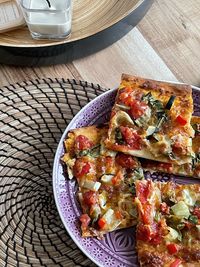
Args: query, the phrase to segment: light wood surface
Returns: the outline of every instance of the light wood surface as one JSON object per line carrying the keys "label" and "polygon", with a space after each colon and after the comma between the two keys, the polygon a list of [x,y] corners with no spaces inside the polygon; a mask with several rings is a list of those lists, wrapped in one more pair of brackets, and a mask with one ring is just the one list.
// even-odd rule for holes
{"label": "light wood surface", "polygon": [[72,0],[73,6],[72,34],[68,38],[59,40],[61,41],[39,40],[33,40],[30,35],[27,27],[23,27],[17,30],[5,33],[0,36],[0,45],[18,47],[37,47],[48,46],[54,44],[58,44],[67,43],[72,41],[79,40],[92,35],[101,31],[111,26],[125,17],[142,4],[144,0],[125,0],[121,1],[117,0],[86,0],[82,1],[78,0]]}
{"label": "light wood surface", "polygon": [[124,72],[151,78],[169,80],[177,80],[195,85],[200,85],[200,72],[199,68],[200,56],[200,0],[155,0],[154,4],[142,21],[125,36],[123,38],[107,48],[84,58],[65,64],[43,67],[10,67],[4,65],[0,66],[0,86],[25,80],[30,79],[46,77],[59,77],[80,79],[99,84],[109,88],[117,86],[119,82],[121,73]]}

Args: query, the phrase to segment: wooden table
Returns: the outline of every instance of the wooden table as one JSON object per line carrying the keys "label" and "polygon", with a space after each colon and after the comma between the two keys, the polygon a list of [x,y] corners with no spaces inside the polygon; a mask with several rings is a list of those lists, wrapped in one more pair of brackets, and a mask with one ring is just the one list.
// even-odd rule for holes
{"label": "wooden table", "polygon": [[118,85],[120,80],[121,72],[138,75],[150,78],[170,80],[177,80],[195,85],[200,85],[199,65],[200,59],[200,0],[193,0],[189,1],[185,0],[156,0],[147,14],[138,25],[134,28],[123,38],[107,48],[87,57],[66,64],[41,67],[13,67],[4,65],[0,65],[0,87],[8,84],[30,79],[45,77],[59,77],[80,79],[99,84],[110,88]]}

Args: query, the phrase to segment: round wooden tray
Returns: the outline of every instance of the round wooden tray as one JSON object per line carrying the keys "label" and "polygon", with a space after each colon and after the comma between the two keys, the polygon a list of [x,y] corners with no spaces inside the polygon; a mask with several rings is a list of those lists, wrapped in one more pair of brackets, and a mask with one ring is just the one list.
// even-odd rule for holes
{"label": "round wooden tray", "polygon": [[74,0],[73,7],[72,33],[70,37],[58,41],[42,40],[33,40],[30,35],[27,27],[22,28],[17,30],[4,33],[0,34],[0,45],[4,46],[15,47],[37,47],[52,46],[71,42],[79,40],[93,35],[112,26],[127,16],[140,6],[145,0],[94,0]]}

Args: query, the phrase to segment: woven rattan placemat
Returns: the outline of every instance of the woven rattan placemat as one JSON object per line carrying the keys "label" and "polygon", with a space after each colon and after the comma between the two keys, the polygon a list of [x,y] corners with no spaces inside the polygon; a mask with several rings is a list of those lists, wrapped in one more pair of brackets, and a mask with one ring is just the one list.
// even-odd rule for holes
{"label": "woven rattan placemat", "polygon": [[77,247],[67,233],[59,217],[54,201],[52,183],[52,173],[53,161],[57,145],[63,132],[67,125],[77,112],[87,103],[106,90],[97,85],[73,80],[57,79],[41,79],[8,86],[4,87],[0,89],[0,267],[32,266],[36,267],[41,266],[95,266]]}

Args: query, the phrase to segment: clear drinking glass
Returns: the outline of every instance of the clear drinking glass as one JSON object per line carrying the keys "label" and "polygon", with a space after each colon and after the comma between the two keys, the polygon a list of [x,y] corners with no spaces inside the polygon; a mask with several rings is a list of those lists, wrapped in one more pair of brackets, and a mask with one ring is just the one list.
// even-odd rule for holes
{"label": "clear drinking glass", "polygon": [[28,27],[31,34],[33,38],[38,39],[57,39],[64,38],[70,35],[71,31],[72,9],[72,0],[17,0],[21,7]]}

